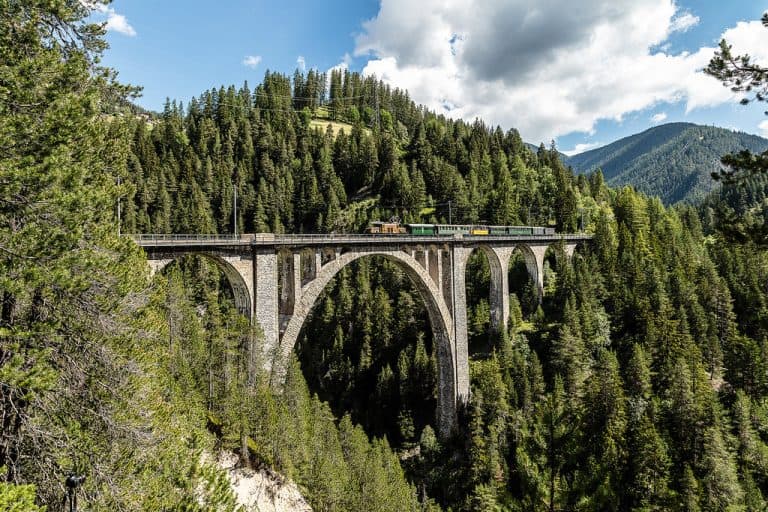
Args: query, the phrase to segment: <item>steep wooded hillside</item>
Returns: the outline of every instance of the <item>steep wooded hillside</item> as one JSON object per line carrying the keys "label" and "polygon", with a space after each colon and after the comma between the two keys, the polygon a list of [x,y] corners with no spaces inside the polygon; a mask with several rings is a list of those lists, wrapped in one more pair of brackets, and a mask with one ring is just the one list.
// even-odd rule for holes
{"label": "steep wooded hillside", "polygon": [[[730,246],[688,205],[671,208],[628,187],[608,189],[601,173],[572,175],[552,148],[528,149],[516,132],[447,119],[412,103],[405,94],[354,73],[332,75],[330,99],[317,89],[317,108],[303,104],[308,77],[268,73],[256,89],[228,87],[205,92],[185,109],[171,102],[151,127],[128,120],[133,149],[125,175],[130,187],[125,204],[124,230],[188,232],[232,231],[231,190],[239,188],[238,231],[359,231],[371,220],[395,214],[408,221],[440,221],[551,224],[561,232],[583,227],[596,236],[569,261],[556,249],[546,258],[544,300],[540,306],[533,297],[521,257],[511,263],[510,324],[504,333],[490,333],[488,296],[490,269],[482,253],[474,253],[467,270],[472,392],[453,437],[437,440],[434,433],[435,347],[425,310],[407,277],[389,262],[372,258],[346,268],[325,289],[298,343],[295,382],[328,403],[310,414],[340,419],[340,438],[362,426],[382,455],[377,467],[386,467],[390,446],[402,454],[401,463],[420,496],[452,510],[762,510],[768,493],[766,425],[768,301],[765,295],[766,255],[751,248]],[[219,386],[210,413],[228,418],[221,427],[225,441],[250,433],[253,459],[292,475],[300,485],[312,486],[310,503],[337,504],[337,495],[325,496],[322,483],[302,462],[317,456],[336,457],[333,445],[305,460],[292,429],[271,430],[269,401],[258,400],[243,424],[221,407],[231,391]],[[321,108],[324,116],[352,126],[350,133],[339,134],[311,122]],[[216,344],[181,350],[183,354],[228,353],[226,337],[214,337]],[[376,503],[381,487],[342,506]],[[333,475],[333,488],[350,483],[348,472]],[[398,478],[392,484],[407,504],[409,492]],[[191,271],[181,281],[186,288],[199,281]],[[361,459],[352,456],[347,465],[354,473]],[[360,453],[370,450],[360,437]]]}
{"label": "steep wooded hillside", "polygon": [[[0,238],[0,510],[65,511],[65,478],[73,472],[87,477],[79,490],[81,510],[238,511],[226,472],[200,458],[221,448],[234,453],[243,469],[278,471],[296,483],[315,511],[604,511],[608,510],[765,511],[768,489],[768,254],[720,235],[713,219],[720,208],[760,215],[767,188],[759,181],[711,198],[700,211],[683,204],[672,208],[629,187],[609,189],[600,172],[573,176],[553,149],[527,149],[516,132],[447,119],[411,102],[406,93],[352,72],[269,74],[254,88],[233,86],[204,92],[186,107],[170,102],[160,116],[121,111],[110,98],[124,90],[97,64],[104,28],[87,24],[88,9],[78,1],[0,2]],[[535,300],[522,255],[510,264],[510,323],[500,332],[489,331],[490,268],[482,251],[475,251],[466,269],[471,389],[451,436],[437,439],[434,428],[436,346],[423,304],[407,275],[389,261],[372,257],[345,268],[325,289],[301,337],[284,386],[276,394],[263,364],[259,329],[237,313],[226,277],[204,257],[183,257],[150,280],[141,250],[117,232],[117,201],[122,205],[122,232],[358,231],[370,220],[394,214],[412,220],[553,225],[562,233],[582,227],[595,236],[569,259],[560,246],[545,254],[543,301]],[[343,134],[312,122],[319,117],[352,127]],[[241,201],[233,216],[234,189]]]}
{"label": "steep wooded hillside", "polygon": [[659,196],[666,205],[682,201],[690,202],[700,199],[715,186],[710,174],[719,169],[721,155],[745,149],[755,152],[768,150],[768,140],[757,136],[710,126],[701,126],[689,123],[671,123],[652,128],[640,133],[619,140],[611,144],[567,158],[565,163],[578,173],[590,172],[598,168],[602,169],[606,182],[612,186],[632,185],[646,194]]}

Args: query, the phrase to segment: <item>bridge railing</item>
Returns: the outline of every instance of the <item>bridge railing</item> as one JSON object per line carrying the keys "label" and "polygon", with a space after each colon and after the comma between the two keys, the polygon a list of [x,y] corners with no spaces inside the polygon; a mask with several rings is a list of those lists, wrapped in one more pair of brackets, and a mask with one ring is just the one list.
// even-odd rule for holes
{"label": "bridge railing", "polygon": [[[370,233],[322,233],[300,234],[286,234],[258,233],[256,234],[242,234],[238,235],[230,234],[128,234],[124,235],[136,241],[235,241],[239,242],[285,240],[316,240],[339,239],[370,239],[380,237],[390,237],[390,235],[385,235]],[[453,235],[443,235],[444,238],[453,238]],[[397,235],[401,237],[409,235]],[[436,239],[439,236],[431,236]]]}
{"label": "bridge railing", "polygon": [[[283,234],[243,235],[255,237],[256,240],[299,240],[358,239],[364,240],[375,239],[392,239],[390,240],[421,238],[430,239],[469,239],[473,240],[518,238],[523,239],[539,238],[556,239],[562,238],[567,239],[591,239],[593,235],[582,233],[555,234],[513,235],[480,235],[458,234],[437,234],[433,235],[421,234],[417,235],[407,234],[383,234],[379,233],[347,234],[341,234],[327,233],[325,234]],[[272,238],[259,238],[262,236]],[[246,237],[242,240],[248,240]]]}
{"label": "bridge railing", "polygon": [[125,235],[141,245],[230,245],[259,244],[309,244],[341,242],[360,243],[360,242],[403,241],[415,242],[419,241],[439,241],[444,242],[463,239],[468,241],[489,240],[528,240],[532,238],[537,238],[573,240],[585,240],[591,238],[591,235],[579,234],[535,235],[488,235],[478,236],[450,234],[446,235],[392,235],[368,233],[285,234],[260,233],[256,234],[131,234]]}
{"label": "bridge railing", "polygon": [[[392,240],[414,238],[425,238],[425,235],[415,235],[399,234],[395,235],[376,233],[329,233],[327,234],[282,234],[274,235],[274,240],[283,241],[306,241],[339,240],[365,240],[392,239]],[[454,235],[431,235],[427,238],[436,239],[453,239]]]}
{"label": "bridge railing", "polygon": [[247,239],[240,235],[228,234],[126,234],[126,236],[137,242],[193,242],[216,243],[236,243],[247,242],[253,239],[253,235],[249,235]]}

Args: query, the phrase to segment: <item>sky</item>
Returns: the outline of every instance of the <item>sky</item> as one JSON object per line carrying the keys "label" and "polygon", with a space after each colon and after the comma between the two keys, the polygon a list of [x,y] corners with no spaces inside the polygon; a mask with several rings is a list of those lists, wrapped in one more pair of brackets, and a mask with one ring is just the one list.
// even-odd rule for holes
{"label": "sky", "polygon": [[376,76],[396,87],[407,89],[414,101],[453,118],[482,119],[488,124],[518,129],[524,140],[536,144],[554,140],[559,150],[572,154],[594,148],[662,123],[685,122],[719,126],[768,137],[767,104],[739,105],[738,98],[716,80],[701,73],[723,37],[729,40],[736,53],[748,55],[768,67],[768,30],[758,20],[768,8],[768,0],[356,0],[296,1],[229,0],[217,3],[194,0],[117,0],[93,13],[93,19],[106,23],[109,47],[102,62],[118,71],[121,81],[143,87],[143,96],[136,101],[145,108],[160,111],[167,97],[185,102],[213,87],[260,83],[266,70],[291,74],[297,69],[326,71],[338,66]]}

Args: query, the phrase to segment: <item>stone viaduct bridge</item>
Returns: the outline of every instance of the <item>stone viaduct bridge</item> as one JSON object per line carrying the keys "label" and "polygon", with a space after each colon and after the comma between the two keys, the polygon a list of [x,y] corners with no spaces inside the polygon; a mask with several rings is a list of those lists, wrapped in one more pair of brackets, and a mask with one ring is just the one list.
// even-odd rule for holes
{"label": "stone viaduct bridge", "polygon": [[362,257],[381,256],[397,264],[412,280],[426,305],[437,351],[438,371],[438,398],[437,423],[439,433],[444,436],[450,433],[455,424],[458,403],[466,401],[470,390],[465,275],[467,261],[474,250],[481,250],[487,257],[491,270],[490,293],[491,323],[496,331],[506,328],[509,316],[508,264],[514,251],[521,251],[540,300],[543,293],[543,267],[545,252],[551,246],[562,242],[566,253],[570,257],[578,244],[592,237],[581,234],[490,236],[434,236],[349,234],[295,235],[258,234],[254,235],[130,235],[146,252],[152,273],[158,272],[175,259],[192,253],[208,257],[222,269],[232,287],[235,303],[239,311],[261,327],[264,335],[264,351],[273,384],[281,385],[284,380],[286,367],[305,320],[325,287],[343,267]]}

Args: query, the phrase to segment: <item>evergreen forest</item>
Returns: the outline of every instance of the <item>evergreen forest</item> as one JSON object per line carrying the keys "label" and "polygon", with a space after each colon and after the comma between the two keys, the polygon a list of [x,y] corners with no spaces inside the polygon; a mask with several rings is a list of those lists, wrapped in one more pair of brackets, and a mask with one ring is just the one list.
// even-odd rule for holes
{"label": "evergreen forest", "polygon": [[[739,233],[763,226],[768,182],[760,177],[729,184],[697,205],[669,206],[630,187],[608,188],[600,171],[575,175],[553,146],[529,149],[516,130],[446,118],[414,103],[407,94],[372,77],[346,71],[266,73],[261,83],[210,88],[185,105],[170,99],[161,113],[145,112],[130,103],[137,90],[117,82],[114,71],[100,66],[104,28],[87,22],[89,8],[79,0],[0,1],[0,511],[66,511],[66,476],[85,475],[78,497],[83,510],[237,511],[238,507],[226,476],[211,460],[219,449],[236,453],[241,465],[276,472],[295,481],[315,511],[655,511],[763,511],[768,507],[768,262],[765,249]],[[385,259],[365,258],[344,269],[324,291],[302,333],[282,392],[276,392],[263,368],[259,329],[237,313],[227,280],[214,264],[202,257],[184,257],[151,279],[144,254],[125,233],[360,233],[372,221],[395,217],[407,222],[534,225],[594,235],[569,258],[556,246],[546,255],[543,300],[538,302],[520,254],[510,261],[510,323],[502,333],[490,330],[489,265],[481,251],[474,252],[467,268],[471,391],[452,436],[436,436],[436,353],[424,304],[404,272]]]}
{"label": "evergreen forest", "polygon": [[598,168],[602,170],[609,186],[618,187],[629,184],[646,194],[660,197],[665,204],[673,204],[677,202],[698,203],[718,184],[710,176],[724,168],[720,160],[723,155],[747,150],[753,153],[760,153],[768,149],[768,140],[759,136],[712,126],[703,126],[690,123],[669,123],[648,129],[641,133],[626,137],[608,145],[566,158],[565,162],[577,172],[590,172]]}

